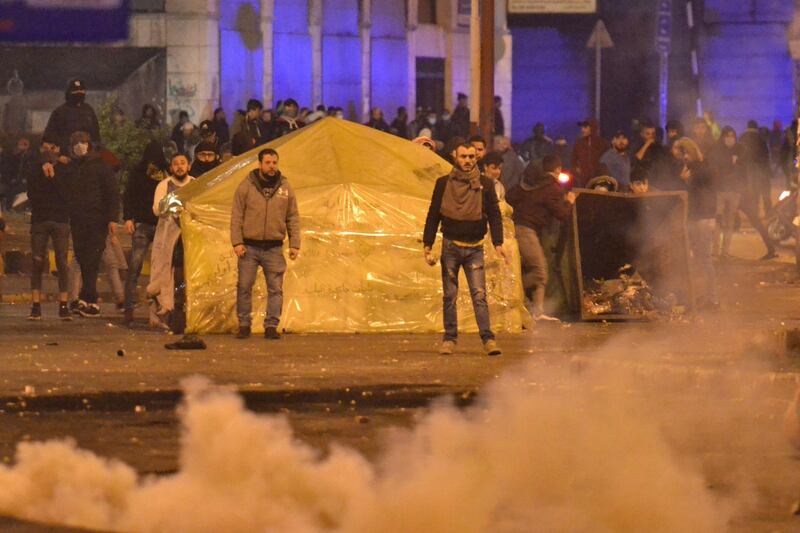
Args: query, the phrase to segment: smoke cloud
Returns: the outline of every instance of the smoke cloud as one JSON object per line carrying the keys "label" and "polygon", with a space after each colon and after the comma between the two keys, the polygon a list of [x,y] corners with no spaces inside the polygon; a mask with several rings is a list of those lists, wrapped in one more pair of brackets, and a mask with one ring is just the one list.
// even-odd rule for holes
{"label": "smoke cloud", "polygon": [[185,397],[180,413],[183,429],[178,473],[162,477],[140,477],[129,466],[77,449],[73,442],[19,443],[15,465],[0,468],[0,513],[26,519],[106,530],[140,532],[250,532],[255,531],[340,532],[626,532],[724,531],[733,515],[732,500],[747,497],[747,490],[725,492],[724,497],[709,488],[703,466],[678,450],[689,435],[720,439],[733,418],[742,425],[741,412],[720,416],[707,389],[687,400],[698,405],[688,414],[683,403],[663,402],[698,390],[698,372],[666,372],[641,364],[666,357],[641,343],[627,362],[607,356],[631,345],[625,339],[612,342],[603,354],[574,358],[570,364],[533,360],[506,373],[484,389],[477,404],[461,410],[444,400],[437,402],[414,428],[387,433],[384,451],[373,463],[354,450],[334,445],[325,455],[297,440],[285,416],[252,414],[233,390],[214,386],[201,377],[184,381]]}

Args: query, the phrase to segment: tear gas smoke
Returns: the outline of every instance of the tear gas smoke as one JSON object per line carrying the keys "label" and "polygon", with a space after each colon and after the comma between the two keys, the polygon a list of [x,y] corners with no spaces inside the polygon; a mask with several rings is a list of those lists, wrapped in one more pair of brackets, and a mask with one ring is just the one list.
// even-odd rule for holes
{"label": "tear gas smoke", "polygon": [[635,376],[621,377],[618,365],[561,365],[555,369],[534,361],[486,386],[479,404],[462,411],[443,401],[435,405],[416,428],[388,433],[384,455],[373,464],[355,451],[334,445],[325,456],[296,440],[285,417],[250,413],[234,391],[213,386],[201,377],[185,381],[186,397],[180,411],[183,427],[179,472],[166,477],[139,477],[129,466],[77,449],[72,442],[19,443],[15,466],[0,467],[0,513],[32,520],[107,530],[144,532],[367,531],[407,532],[624,531],[724,531],[731,509],[707,488],[700,468],[679,457],[672,448],[664,420],[648,402],[629,393]]}

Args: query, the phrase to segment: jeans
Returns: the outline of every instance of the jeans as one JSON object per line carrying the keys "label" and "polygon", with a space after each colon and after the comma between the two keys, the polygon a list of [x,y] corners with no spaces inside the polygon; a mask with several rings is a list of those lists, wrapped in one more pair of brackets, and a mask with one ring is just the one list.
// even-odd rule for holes
{"label": "jeans", "polygon": [[534,229],[523,226],[517,224],[516,232],[522,263],[522,280],[525,296],[531,300],[531,314],[535,317],[542,315],[544,310],[545,291],[548,279],[548,267],[545,255],[537,233]]}
{"label": "jeans", "polygon": [[443,239],[441,262],[442,269],[444,340],[456,341],[458,332],[457,307],[457,301],[459,277],[459,270],[463,267],[469,287],[475,315],[481,339],[485,342],[495,338],[491,328],[488,306],[486,296],[486,285],[484,263],[484,250],[482,245],[473,247],[459,247],[447,239]]}
{"label": "jeans", "polygon": [[137,284],[141,271],[146,253],[153,241],[156,227],[154,225],[143,223],[137,223],[135,226],[135,231],[132,237],[132,247],[131,254],[125,286],[125,310],[133,310],[135,306],[137,297]]}
{"label": "jeans", "polygon": [[716,274],[712,259],[713,235],[715,220],[713,219],[689,220],[689,233],[690,245],[696,273],[694,277],[696,280],[698,275],[703,278],[706,300],[709,303],[718,303],[716,283]]}
{"label": "jeans", "polygon": [[252,289],[255,282],[259,266],[263,269],[267,288],[267,306],[264,327],[278,327],[282,310],[283,298],[283,291],[282,287],[286,264],[281,246],[264,249],[245,245],[246,253],[238,259],[237,304],[237,314],[240,327],[250,327],[252,320]]}
{"label": "jeans", "polygon": [[97,303],[98,298],[97,289],[97,279],[102,255],[105,248],[107,231],[107,225],[104,221],[90,220],[85,221],[73,220],[71,226],[75,256],[81,268],[81,275],[82,285],[79,295],[79,299],[87,303]]}
{"label": "jeans", "polygon": [[68,223],[62,223],[48,221],[31,224],[31,243],[32,259],[31,290],[40,291],[42,287],[42,275],[45,270],[45,264],[49,267],[48,254],[48,241],[52,239],[58,275],[59,293],[68,292],[68,252],[70,228]]}
{"label": "jeans", "polygon": [[735,218],[740,206],[741,196],[739,192],[719,192],[717,196],[717,224],[714,232],[713,251],[714,255],[720,255],[720,232],[722,237],[721,246],[721,253],[725,256],[729,255],[732,237],[734,230],[735,222]]}

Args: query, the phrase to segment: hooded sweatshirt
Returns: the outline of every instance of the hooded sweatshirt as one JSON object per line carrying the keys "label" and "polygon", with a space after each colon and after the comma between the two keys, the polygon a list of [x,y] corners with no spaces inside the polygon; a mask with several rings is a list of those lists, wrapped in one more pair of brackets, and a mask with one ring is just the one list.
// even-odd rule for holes
{"label": "hooded sweatshirt", "polygon": [[512,217],[515,224],[533,229],[539,232],[554,220],[565,222],[572,212],[572,205],[565,200],[563,190],[559,185],[556,176],[551,173],[541,173],[533,171],[534,166],[529,166],[520,186],[506,193],[506,200],[514,209]]}
{"label": "hooded sweatshirt", "polygon": [[44,132],[43,137],[56,139],[63,153],[68,153],[70,135],[76,131],[86,131],[94,143],[99,143],[101,140],[98,120],[92,107],[84,101],[84,97],[70,93],[69,88],[75,80],[70,80],[65,96],[65,103],[56,108],[51,114]]}
{"label": "hooded sweatshirt", "polygon": [[287,179],[279,173],[272,179],[262,177],[259,169],[255,169],[241,183],[235,193],[232,207],[230,232],[232,245],[246,244],[264,248],[280,246],[288,234],[290,248],[299,249],[301,240],[300,229],[300,217],[295,194]]}

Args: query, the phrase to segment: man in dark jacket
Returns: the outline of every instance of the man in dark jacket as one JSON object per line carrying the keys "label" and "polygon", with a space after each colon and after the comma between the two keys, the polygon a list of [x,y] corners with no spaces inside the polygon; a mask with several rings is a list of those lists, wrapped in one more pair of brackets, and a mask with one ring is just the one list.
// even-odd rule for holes
{"label": "man in dark jacket", "polygon": [[107,234],[114,235],[118,218],[119,204],[119,193],[116,175],[108,164],[94,151],[89,134],[85,132],[77,131],[70,136],[70,163],[57,168],[56,179],[63,178],[67,188],[73,246],[76,258],[81,268],[82,283],[77,310],[80,315],[86,317],[96,317],[100,315],[96,286],[101,257],[104,250]]}
{"label": "man in dark jacket", "polygon": [[378,107],[373,107],[370,112],[370,119],[365,125],[383,132],[390,133],[390,127],[384,118],[382,110]]}
{"label": "man in dark jacket", "polygon": [[86,132],[89,136],[91,142],[97,143],[101,141],[98,121],[95,112],[91,106],[85,102],[86,88],[81,79],[71,79],[68,84],[65,95],[66,102],[58,107],[52,112],[45,129],[44,136],[53,139],[57,140],[63,154],[69,153],[70,135],[74,132],[79,131]]}
{"label": "man in dark jacket", "polygon": [[463,268],[466,276],[481,339],[487,355],[495,356],[502,353],[496,343],[491,327],[487,301],[484,262],[484,241],[488,223],[492,242],[499,256],[505,259],[502,220],[494,185],[490,179],[482,176],[477,166],[476,148],[466,142],[455,149],[455,165],[451,173],[438,179],[435,185],[425,225],[423,239],[425,259],[432,266],[436,263],[431,250],[441,224],[443,237],[441,261],[443,289],[443,307],[444,337],[439,352],[444,355],[453,354],[457,339],[457,303],[459,270]]}
{"label": "man in dark jacket", "polygon": [[212,143],[207,141],[203,141],[195,147],[195,158],[190,170],[190,175],[196,178],[201,176],[205,173],[217,167],[220,163],[219,157],[216,151],[216,146]]}
{"label": "man in dark jacket", "polygon": [[279,339],[278,327],[282,310],[283,296],[283,278],[286,266],[282,248],[288,233],[289,243],[289,258],[294,261],[299,256],[300,242],[300,217],[294,192],[285,176],[281,175],[278,165],[279,158],[275,150],[267,148],[259,152],[259,169],[255,170],[240,184],[235,193],[232,207],[230,233],[234,252],[238,258],[237,313],[239,324],[237,338],[248,338],[251,332],[252,290],[259,266],[263,269],[267,287],[267,311],[264,322],[264,336],[268,339]]}
{"label": "man in dark jacket", "polygon": [[541,243],[541,232],[555,220],[563,222],[570,216],[575,198],[574,193],[570,192],[565,195],[558,182],[558,176],[561,172],[561,161],[557,156],[549,155],[543,158],[540,173],[537,165],[533,164],[529,165],[520,186],[507,193],[506,200],[514,209],[513,217],[522,263],[522,279],[524,291],[533,320],[557,320],[544,314],[545,291],[548,278],[548,265]]}
{"label": "man in dark jacket", "polygon": [[[133,322],[137,291],[137,284],[146,254],[153,241],[158,220],[152,209],[155,190],[159,182],[167,177],[167,159],[162,144],[154,139],[146,147],[141,161],[130,175],[123,198],[123,215],[125,231],[132,236],[132,247],[125,286],[124,321],[127,325]],[[173,154],[176,150],[170,150]]]}
{"label": "man in dark jacket", "polygon": [[553,140],[546,136],[546,129],[544,124],[540,123],[536,123],[532,130],[532,136],[526,139],[521,145],[519,154],[526,163],[542,159],[544,156],[553,154],[554,150],[554,145]]}
{"label": "man in dark jacket", "polygon": [[49,264],[48,255],[48,241],[52,240],[58,274],[59,294],[59,317],[64,320],[71,320],[71,314],[68,305],[68,254],[70,229],[67,191],[61,173],[57,171],[56,176],[49,177],[43,172],[42,165],[43,161],[50,161],[56,164],[56,170],[61,165],[57,160],[60,150],[55,138],[44,137],[40,149],[41,158],[27,177],[27,192],[31,207],[31,244],[32,264],[31,277],[32,307],[28,320],[41,320],[41,298],[42,276]]}
{"label": "man in dark jacket", "polygon": [[505,124],[504,119],[501,108],[502,106],[502,97],[495,95],[494,98],[494,135],[505,136]]}
{"label": "man in dark jacket", "polygon": [[31,147],[31,143],[28,137],[23,136],[18,139],[14,149],[10,154],[3,155],[0,161],[0,192],[5,199],[6,208],[10,209],[13,205],[16,196],[26,190],[26,180],[32,173],[38,171],[41,165],[40,159]]}
{"label": "man in dark jacket", "polygon": [[[470,137],[470,110],[468,104],[468,98],[466,94],[462,93],[458,93],[457,100],[457,105],[453,111],[450,119],[449,134],[452,137],[460,137],[466,139]],[[446,141],[449,139],[442,139],[441,140]]]}
{"label": "man in dark jacket", "polygon": [[576,141],[573,148],[572,155],[571,169],[573,172],[573,185],[576,187],[583,187],[594,177],[598,175],[599,165],[599,160],[604,153],[609,149],[610,145],[606,140],[599,136],[599,127],[596,120],[591,119],[578,123],[581,129],[581,135]]}

